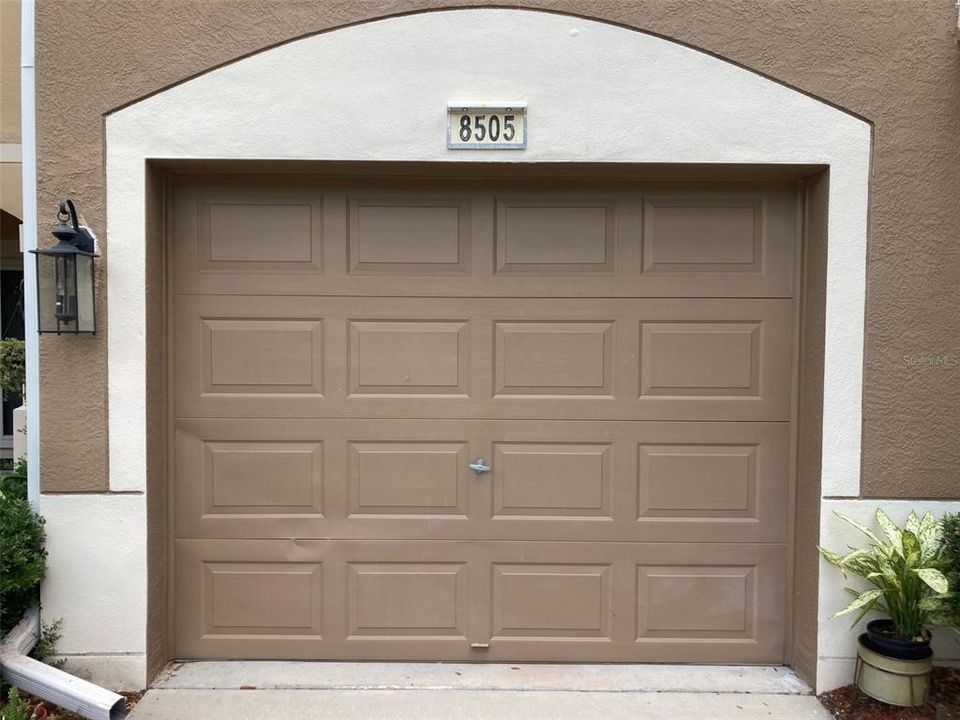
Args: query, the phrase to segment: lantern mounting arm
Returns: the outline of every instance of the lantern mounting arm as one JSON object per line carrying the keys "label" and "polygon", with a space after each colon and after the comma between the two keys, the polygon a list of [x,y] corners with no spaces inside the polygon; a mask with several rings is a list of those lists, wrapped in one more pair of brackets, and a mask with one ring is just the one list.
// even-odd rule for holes
{"label": "lantern mounting arm", "polygon": [[57,230],[53,233],[60,239],[69,242],[82,252],[95,253],[95,240],[93,234],[84,226],[80,225],[75,206],[71,198],[66,198],[59,201],[58,218],[62,227],[66,229],[68,219],[72,225],[72,233],[58,234]]}

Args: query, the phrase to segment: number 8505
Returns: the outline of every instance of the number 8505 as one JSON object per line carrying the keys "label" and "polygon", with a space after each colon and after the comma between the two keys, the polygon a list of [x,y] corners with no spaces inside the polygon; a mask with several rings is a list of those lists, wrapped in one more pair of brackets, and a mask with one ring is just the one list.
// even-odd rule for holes
{"label": "number 8505", "polygon": [[508,142],[513,140],[516,136],[515,115],[511,114],[504,115],[502,122],[499,115],[482,115],[471,115],[460,115],[459,122],[459,137],[462,142],[469,142],[471,139],[482,143],[485,139],[491,142],[496,142],[502,139]]}

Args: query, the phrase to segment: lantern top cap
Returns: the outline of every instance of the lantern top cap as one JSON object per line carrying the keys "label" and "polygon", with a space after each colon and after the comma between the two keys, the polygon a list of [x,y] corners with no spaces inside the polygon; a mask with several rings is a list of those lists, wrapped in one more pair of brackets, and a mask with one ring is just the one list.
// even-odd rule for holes
{"label": "lantern top cap", "polygon": [[83,250],[68,241],[60,240],[56,245],[50,248],[42,249],[33,249],[28,251],[32,254],[42,255],[57,256],[76,255],[91,257],[100,257],[96,253]]}

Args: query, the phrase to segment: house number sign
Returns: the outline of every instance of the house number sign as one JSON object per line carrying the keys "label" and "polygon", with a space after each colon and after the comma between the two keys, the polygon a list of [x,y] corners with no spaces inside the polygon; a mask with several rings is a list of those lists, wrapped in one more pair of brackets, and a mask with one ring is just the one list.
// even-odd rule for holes
{"label": "house number sign", "polygon": [[526,103],[520,102],[450,102],[447,109],[448,120],[447,127],[447,148],[453,150],[525,150],[527,145]]}

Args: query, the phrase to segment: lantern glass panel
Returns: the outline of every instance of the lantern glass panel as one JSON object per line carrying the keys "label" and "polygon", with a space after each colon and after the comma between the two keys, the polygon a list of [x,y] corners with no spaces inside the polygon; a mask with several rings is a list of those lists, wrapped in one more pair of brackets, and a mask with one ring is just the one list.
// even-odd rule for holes
{"label": "lantern glass panel", "polygon": [[37,252],[38,296],[38,319],[40,332],[76,332],[76,310],[77,306],[76,283],[76,269],[75,256],[71,254]]}
{"label": "lantern glass panel", "polygon": [[75,259],[76,265],[76,306],[77,310],[76,331],[83,333],[95,333],[94,290],[94,257],[84,254],[78,254]]}

